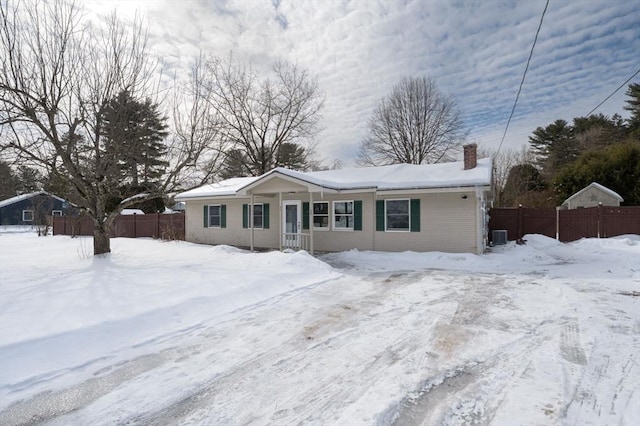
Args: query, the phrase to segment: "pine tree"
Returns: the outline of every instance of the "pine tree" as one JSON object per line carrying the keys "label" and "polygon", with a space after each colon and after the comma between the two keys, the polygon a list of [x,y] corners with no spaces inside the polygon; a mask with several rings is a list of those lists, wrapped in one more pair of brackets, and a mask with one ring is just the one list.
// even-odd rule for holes
{"label": "pine tree", "polygon": [[629,131],[638,139],[640,139],[640,83],[631,83],[628,88],[625,94],[631,99],[624,100],[626,104],[623,108],[628,111],[630,111],[631,115],[628,121]]}
{"label": "pine tree", "polygon": [[[162,117],[157,106],[148,99],[143,102],[135,99],[126,91],[122,91],[113,99],[109,102],[102,115],[102,132],[105,138],[106,151],[112,158],[110,163],[117,166],[117,180],[122,182],[120,190],[125,197],[147,192],[155,192],[158,183],[169,163],[164,158],[168,150],[163,142],[167,134],[166,118]],[[164,205],[161,198],[155,198],[142,204],[133,206],[148,212],[163,211]]]}
{"label": "pine tree", "polygon": [[284,167],[292,170],[303,171],[307,170],[308,166],[307,155],[305,148],[295,143],[286,142],[281,144],[276,157],[276,167]]}
{"label": "pine tree", "polygon": [[163,174],[168,162],[164,160],[167,150],[163,142],[167,134],[166,118],[162,117],[157,106],[148,99],[142,102],[132,98],[129,92],[123,90],[113,99],[109,103],[103,114],[102,131],[106,139],[108,150],[118,163],[124,179],[130,183],[131,189],[152,188]]}
{"label": "pine tree", "polygon": [[248,164],[248,160],[242,149],[231,149],[225,153],[225,158],[219,176],[222,179],[228,179],[236,177],[240,177],[251,176],[251,171],[246,165]]}
{"label": "pine tree", "polygon": [[579,147],[574,136],[573,128],[564,120],[559,119],[546,127],[547,128],[538,127],[529,138],[532,150],[536,158],[535,163],[549,176],[553,175],[564,166],[575,160],[579,154]]}
{"label": "pine tree", "polygon": [[4,161],[0,161],[0,201],[16,196],[19,187],[18,180],[15,175],[8,163]]}

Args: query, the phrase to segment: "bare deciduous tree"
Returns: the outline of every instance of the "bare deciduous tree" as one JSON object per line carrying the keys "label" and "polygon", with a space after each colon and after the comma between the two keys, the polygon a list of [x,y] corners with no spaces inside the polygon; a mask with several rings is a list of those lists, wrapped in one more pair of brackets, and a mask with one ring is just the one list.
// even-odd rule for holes
{"label": "bare deciduous tree", "polygon": [[317,126],[323,101],[318,91],[317,80],[310,78],[306,71],[286,62],[277,62],[273,68],[273,79],[259,80],[257,74],[249,67],[240,65],[231,60],[212,59],[208,64],[210,97],[210,103],[224,123],[224,137],[234,148],[242,151],[247,162],[246,167],[254,175],[263,174],[275,166],[280,148],[284,143],[299,143],[308,141],[314,137],[318,130]]}
{"label": "bare deciduous tree", "polygon": [[399,163],[421,164],[442,162],[452,160],[452,156],[464,139],[465,135],[460,114],[452,98],[439,91],[434,81],[425,77],[404,78],[394,86],[390,94],[381,100],[369,121],[368,134],[361,144],[357,162],[362,165],[381,165]]}
{"label": "bare deciduous tree", "polygon": [[218,174],[225,158],[225,152],[229,146],[228,141],[223,137],[222,126],[223,122],[219,116],[209,97],[210,93],[205,82],[205,65],[201,54],[195,59],[187,81],[176,83],[171,100],[171,127],[173,131],[168,140],[168,160],[170,164],[169,171],[165,179],[165,192],[171,189],[180,188],[184,189],[198,186],[209,181]]}
{"label": "bare deciduous tree", "polygon": [[513,194],[505,194],[505,187],[511,170],[515,165],[529,164],[533,164],[533,155],[525,145],[519,149],[503,149],[498,152],[494,150],[480,148],[477,155],[482,158],[491,157],[493,161],[494,200],[494,206],[499,207],[506,207],[504,200],[505,196],[511,200]]}
{"label": "bare deciduous tree", "polygon": [[70,191],[63,195],[87,213],[94,221],[94,255],[110,252],[109,231],[117,215],[128,206],[157,196],[176,188],[188,170],[194,169],[206,148],[190,145],[192,139],[176,137],[167,154],[183,153],[171,158],[171,167],[157,191],[123,198],[117,156],[109,154],[116,151],[109,144],[116,143],[102,136],[103,113],[109,102],[122,90],[137,95],[146,95],[154,66],[147,52],[146,35],[140,20],[126,26],[112,16],[95,28],[83,21],[81,8],[74,2],[15,2],[0,0],[0,128],[0,149],[14,156],[19,161],[28,161],[48,171],[48,175]]}

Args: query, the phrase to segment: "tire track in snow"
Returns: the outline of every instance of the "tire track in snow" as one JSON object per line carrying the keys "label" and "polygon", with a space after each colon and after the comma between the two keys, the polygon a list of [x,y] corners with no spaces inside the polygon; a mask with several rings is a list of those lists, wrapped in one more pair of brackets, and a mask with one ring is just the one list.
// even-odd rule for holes
{"label": "tire track in snow", "polygon": [[[121,420],[123,423],[130,424],[159,425],[181,423],[192,417],[196,419],[201,415],[206,413],[208,407],[219,402],[220,396],[246,386],[257,375],[264,375],[266,371],[273,370],[276,375],[289,364],[295,365],[300,362],[298,358],[304,359],[314,348],[327,344],[328,340],[337,338],[343,329],[349,328],[349,323],[344,317],[356,314],[357,310],[349,308],[348,301],[343,301],[337,305],[333,304],[320,309],[319,315],[312,316],[311,321],[301,325],[301,329],[277,347],[269,347],[255,356],[244,360],[226,371],[199,384],[196,389],[183,394],[180,398],[162,409],[141,414]],[[360,308],[373,308],[378,305],[374,299],[381,294],[373,294],[369,297],[365,297],[358,303]],[[237,319],[237,323],[250,325],[255,321],[259,321],[260,316],[250,315],[250,319],[243,317]],[[238,419],[226,418],[227,423],[237,423]],[[218,421],[225,422],[225,418],[219,418]],[[377,281],[383,282],[386,276]],[[322,336],[331,333],[328,338]],[[270,306],[260,306],[267,309]],[[296,316],[295,312],[290,316]]]}
{"label": "tire track in snow", "polygon": [[[419,281],[424,274],[403,274],[380,276],[372,287],[371,294],[351,300],[342,300],[311,316],[311,321],[300,325],[300,331],[278,347],[242,364],[225,374],[214,378],[201,386],[197,391],[183,396],[180,400],[161,410],[126,419],[126,423],[151,425],[170,424],[197,424],[204,421],[219,424],[315,422],[325,420],[345,406],[376,381],[379,374],[407,354],[418,350],[411,342],[411,336],[404,335],[386,345],[381,351],[361,364],[356,360],[344,360],[354,364],[358,377],[357,382],[349,377],[341,377],[339,367],[334,374],[330,367],[322,364],[335,359],[332,353],[339,351],[355,339],[362,338],[364,327],[374,329],[379,328],[386,324],[393,308],[380,313],[378,309],[388,293],[402,285]],[[315,381],[296,387],[302,390],[288,399],[273,401],[267,383],[254,381],[256,375],[263,377],[273,377],[275,382],[290,383],[304,379],[305,375],[312,375]],[[266,403],[270,398],[275,405],[273,411],[256,418],[242,401],[253,402],[259,406]],[[221,401],[222,394],[227,401]],[[327,369],[327,374],[319,373]]]}
{"label": "tire track in snow", "polygon": [[563,325],[561,330],[560,349],[562,357],[566,360],[574,364],[585,365],[587,360],[579,338],[580,333],[577,318],[572,318],[567,324]]}
{"label": "tire track in snow", "polygon": [[378,426],[413,426],[437,424],[458,425],[476,425],[489,424],[502,403],[509,389],[525,375],[534,352],[551,336],[557,333],[559,326],[555,321],[544,321],[522,336],[488,353],[483,354],[463,365],[458,366],[430,377],[423,381],[417,391],[411,393],[397,405],[389,408],[377,421]]}

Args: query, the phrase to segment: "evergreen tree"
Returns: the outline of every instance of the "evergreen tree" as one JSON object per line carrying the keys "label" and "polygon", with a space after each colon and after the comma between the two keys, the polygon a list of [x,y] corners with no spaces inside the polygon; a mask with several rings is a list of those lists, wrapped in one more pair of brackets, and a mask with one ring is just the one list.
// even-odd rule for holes
{"label": "evergreen tree", "polygon": [[284,167],[293,170],[300,171],[304,171],[308,169],[307,152],[305,148],[295,143],[286,142],[281,144],[276,157],[276,167]]}
{"label": "evergreen tree", "polygon": [[625,94],[631,99],[624,100],[626,104],[623,108],[631,113],[628,123],[629,129],[632,135],[636,140],[640,139],[640,83],[631,83],[628,88]]}
{"label": "evergreen tree", "polygon": [[546,127],[547,128],[538,127],[529,138],[535,158],[535,162],[547,176],[552,176],[564,166],[576,159],[579,153],[579,147],[574,136],[573,128],[564,120],[559,119]]}
{"label": "evergreen tree", "polygon": [[222,179],[228,179],[236,177],[252,176],[251,172],[247,166],[248,160],[242,149],[231,149],[225,153],[225,158],[219,176]]}
{"label": "evergreen tree", "polygon": [[38,191],[43,188],[43,184],[44,178],[42,174],[36,169],[26,166],[20,165],[17,171],[16,176],[18,180],[18,191],[21,193],[30,193]]}
{"label": "evergreen tree", "polygon": [[624,140],[627,134],[627,129],[621,116],[615,113],[611,118],[601,113],[583,117],[577,117],[573,119],[573,133],[580,150],[583,151],[593,149],[599,149]]}
{"label": "evergreen tree", "polygon": [[[134,99],[128,91],[121,91],[116,97],[109,102],[102,115],[102,132],[105,138],[106,150],[112,158],[111,164],[117,165],[117,180],[121,182],[121,191],[124,196],[131,196],[149,191],[156,191],[158,183],[169,163],[165,159],[167,148],[163,142],[167,134],[166,118],[161,115],[157,106],[148,99],[143,102]],[[146,212],[160,212],[164,210],[164,203],[160,197],[131,206],[142,209]]]}
{"label": "evergreen tree", "polygon": [[103,114],[102,130],[111,153],[117,160],[124,178],[135,189],[151,187],[159,180],[168,164],[164,157],[167,151],[163,141],[167,134],[166,118],[162,117],[157,106],[148,99],[143,102],[133,99],[128,91],[122,91],[113,99],[109,103]]}
{"label": "evergreen tree", "polygon": [[623,197],[625,205],[640,205],[640,144],[636,142],[629,142],[615,144],[602,150],[594,150],[584,153],[573,163],[561,171],[554,180],[554,187],[556,191],[558,204],[562,202],[571,195],[593,182],[599,183],[619,193]]}
{"label": "evergreen tree", "polygon": [[[529,200],[533,197],[531,193],[538,193],[544,191],[547,186],[538,169],[533,164],[519,164],[514,166],[510,169],[506,183],[501,195],[502,203],[505,206],[510,206],[514,207],[520,204],[524,204],[525,199]],[[530,202],[528,206],[531,207]]]}
{"label": "evergreen tree", "polygon": [[17,195],[18,187],[19,187],[18,180],[15,175],[13,171],[8,163],[4,161],[0,161],[0,200],[4,200],[13,197]]}

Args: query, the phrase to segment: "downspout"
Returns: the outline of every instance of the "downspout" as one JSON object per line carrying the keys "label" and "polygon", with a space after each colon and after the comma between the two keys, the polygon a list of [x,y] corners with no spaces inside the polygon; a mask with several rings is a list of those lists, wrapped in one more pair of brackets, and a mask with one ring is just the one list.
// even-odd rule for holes
{"label": "downspout", "polygon": [[373,193],[372,210],[371,208],[372,214],[372,250],[375,251],[376,249],[376,228],[377,224],[376,222],[377,218],[376,214],[377,202],[377,191],[374,187]]}
{"label": "downspout", "polygon": [[477,222],[476,245],[476,254],[482,254],[484,250],[483,238],[483,234],[485,230],[485,209],[483,205],[484,198],[484,194],[482,190],[476,188],[476,208]]}
{"label": "downspout", "polygon": [[250,248],[251,252],[254,252],[254,236],[253,215],[254,195],[255,194],[251,193],[250,205],[248,209],[248,222],[250,229]]}
{"label": "downspout", "polygon": [[308,217],[309,224],[310,242],[309,240],[310,246],[310,254],[314,256],[314,241],[313,220],[313,194],[310,190],[309,193],[309,219]]}
{"label": "downspout", "polygon": [[283,239],[282,230],[283,218],[282,197],[282,192],[278,192],[278,210],[279,212],[278,229],[279,251],[282,251],[282,243]]}

